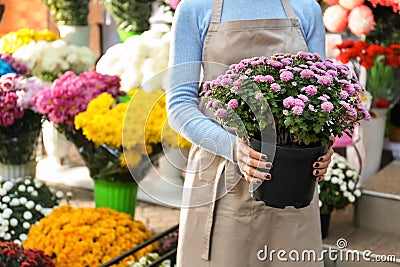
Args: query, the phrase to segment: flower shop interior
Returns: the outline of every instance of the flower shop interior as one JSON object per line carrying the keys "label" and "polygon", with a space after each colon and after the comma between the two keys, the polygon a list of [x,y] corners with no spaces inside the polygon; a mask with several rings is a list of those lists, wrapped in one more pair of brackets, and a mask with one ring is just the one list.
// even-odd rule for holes
{"label": "flower shop interior", "polygon": [[[154,266],[175,266],[181,197],[191,143],[168,126],[166,107],[165,83],[174,13],[180,0],[0,0],[0,84],[1,88],[0,135],[0,266],[66,266],[70,267],[121,266],[129,267]],[[371,116],[370,120],[358,123],[346,134],[335,137],[333,156],[324,180],[318,183],[321,229],[324,251],[336,250],[336,257],[326,254],[322,259],[326,267],[377,266],[400,267],[400,0],[319,0],[326,32],[326,58],[348,65],[366,90],[359,97]]]}

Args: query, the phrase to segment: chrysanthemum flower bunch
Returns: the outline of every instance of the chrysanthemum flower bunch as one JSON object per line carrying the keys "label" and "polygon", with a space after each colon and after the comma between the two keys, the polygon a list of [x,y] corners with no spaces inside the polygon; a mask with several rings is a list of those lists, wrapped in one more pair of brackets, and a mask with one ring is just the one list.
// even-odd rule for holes
{"label": "chrysanthemum flower bunch", "polygon": [[[160,258],[160,255],[157,253],[149,253],[149,254],[142,257],[136,262],[128,262],[127,266],[125,267],[143,267],[147,266],[152,263],[156,261]],[[171,260],[164,260],[163,262],[156,266],[159,267],[172,267]]]}
{"label": "chrysanthemum flower bunch", "polygon": [[[130,37],[123,43],[116,44],[108,49],[105,54],[101,57],[96,65],[96,71],[105,74],[121,76],[121,90],[128,91],[133,88],[142,88],[148,91],[155,89],[163,88],[163,79],[165,75],[163,71],[167,69],[168,65],[170,37],[171,33],[154,29],[144,32],[143,34]],[[146,84],[146,88],[142,87]]]}
{"label": "chrysanthemum flower bunch", "polygon": [[1,75],[3,75],[9,73],[17,73],[25,76],[30,74],[30,69],[24,64],[13,58],[12,55],[8,54],[0,54],[0,62],[2,62],[8,65],[9,66],[7,69],[8,71],[3,70],[3,66],[0,74]]}
{"label": "chrysanthemum flower bunch", "polygon": [[19,48],[32,42],[45,41],[49,42],[54,41],[60,39],[58,35],[51,31],[46,29],[38,31],[31,29],[23,28],[15,32],[10,32],[4,35],[0,39],[0,52],[4,54],[12,54]]}
{"label": "chrysanthemum flower bunch", "polygon": [[355,202],[357,198],[361,196],[361,191],[357,188],[357,184],[359,177],[359,173],[351,166],[346,158],[335,152],[331,158],[331,162],[325,175],[323,181],[318,184],[319,202],[320,210],[321,214],[325,214],[329,213],[335,209],[342,209],[351,203]]}
{"label": "chrysanthemum flower bunch", "polygon": [[[356,77],[346,65],[334,63],[331,59],[323,61],[319,55],[307,52],[299,52],[295,55],[279,53],[269,57],[256,57],[242,60],[240,63],[231,65],[225,74],[212,81],[204,83],[202,94],[206,97],[207,107],[215,110],[215,116],[220,119],[222,125],[236,129],[239,138],[244,136],[261,140],[261,131],[275,123],[276,143],[280,145],[313,146],[326,145],[331,135],[341,136],[345,132],[352,128],[354,123],[369,118],[369,112],[363,108],[361,97],[363,90],[359,84]],[[268,115],[268,104],[273,116]]]}
{"label": "chrysanthemum flower bunch", "polygon": [[86,110],[88,104],[92,99],[105,92],[115,95],[119,94],[120,80],[118,76],[103,75],[96,72],[84,72],[78,75],[71,71],[68,71],[59,78],[55,80],[52,86],[49,90],[44,90],[37,94],[34,100],[39,112],[47,116],[49,120],[58,126],[67,130],[74,130],[74,119],[77,114]]}
{"label": "chrysanthemum flower bunch", "polygon": [[[127,251],[142,243],[153,236],[142,222],[133,220],[131,216],[125,213],[115,211],[108,208],[75,208],[65,205],[51,211],[51,214],[44,218],[36,225],[31,228],[28,234],[28,238],[23,244],[25,248],[35,248],[43,250],[46,255],[51,255],[57,267],[70,267],[72,263],[74,267],[98,266]],[[126,266],[128,261],[138,261],[139,258],[158,248],[154,245],[150,245],[133,255],[126,258],[116,266]]]}
{"label": "chrysanthemum flower bunch", "polygon": [[[27,234],[31,226],[36,224],[40,219],[48,215],[54,207],[58,206],[65,196],[62,191],[55,191],[51,189],[45,184],[38,180],[30,177],[19,178],[15,180],[6,180],[0,176],[0,241],[12,241],[19,244],[26,239]],[[71,192],[67,194],[70,196]]]}
{"label": "chrysanthemum flower bunch", "polygon": [[26,249],[22,248],[19,244],[12,242],[0,242],[0,266],[15,267],[53,267],[55,266],[53,262],[49,256],[44,255],[43,251],[35,249]]}
{"label": "chrysanthemum flower bunch", "polygon": [[94,65],[96,58],[93,52],[88,47],[84,46],[69,45],[65,40],[57,40],[51,42],[45,41],[31,42],[21,47],[14,51],[13,56],[14,58],[27,65],[31,70],[31,74],[39,77],[44,80],[52,82],[67,71],[72,71],[75,73],[79,74],[87,70]]}

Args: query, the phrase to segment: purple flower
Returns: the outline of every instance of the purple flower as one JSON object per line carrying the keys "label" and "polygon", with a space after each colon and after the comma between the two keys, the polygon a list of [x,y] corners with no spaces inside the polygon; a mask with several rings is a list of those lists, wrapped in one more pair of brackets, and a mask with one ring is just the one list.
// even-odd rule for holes
{"label": "purple flower", "polygon": [[315,73],[309,69],[305,69],[301,71],[300,74],[302,78],[313,78],[315,75]]}
{"label": "purple flower", "polygon": [[325,66],[330,69],[332,70],[336,70],[338,69],[334,63],[330,59],[326,59],[325,62]]}
{"label": "purple flower", "polygon": [[274,60],[267,60],[267,64],[270,65],[275,68],[282,68],[284,66],[281,62]]}
{"label": "purple flower", "polygon": [[341,105],[346,109],[350,109],[350,105],[346,102],[344,101],[339,101],[340,106]]}
{"label": "purple flower", "polygon": [[310,111],[315,111],[315,109],[313,105],[311,104],[309,104],[308,107]]}
{"label": "purple flower", "polygon": [[283,110],[283,115],[287,116],[289,113],[289,111],[287,110]]}
{"label": "purple flower", "polygon": [[298,98],[296,99],[294,99],[294,105],[297,106],[304,108],[305,106],[304,102],[300,99]]}
{"label": "purple flower", "polygon": [[257,75],[253,77],[253,80],[258,83],[264,82],[265,81],[264,76],[260,75]]}
{"label": "purple flower", "polygon": [[285,65],[291,65],[293,62],[294,61],[290,58],[285,58],[280,61]]}
{"label": "purple flower", "polygon": [[207,97],[211,95],[212,91],[213,90],[208,90],[205,94],[204,96]]}
{"label": "purple flower", "polygon": [[223,108],[219,108],[215,113],[214,115],[218,118],[223,118],[227,116],[227,111]]}
{"label": "purple flower", "polygon": [[271,86],[271,90],[273,90],[275,92],[279,92],[281,89],[280,85],[276,83],[272,83]]}
{"label": "purple flower", "polygon": [[280,77],[281,81],[286,82],[291,81],[294,77],[293,73],[289,71],[285,71],[287,70],[283,71],[280,75]]}
{"label": "purple flower", "polygon": [[228,102],[227,107],[228,105],[228,109],[234,109],[238,107],[238,100],[236,99],[232,99]]}
{"label": "purple flower", "polygon": [[337,71],[333,70],[331,70],[331,69],[327,71],[328,74],[334,77],[337,77],[338,75]]}
{"label": "purple flower", "polygon": [[217,108],[220,103],[220,101],[219,100],[215,100],[212,102],[212,106],[215,108]]}
{"label": "purple flower", "polygon": [[232,80],[230,78],[226,77],[222,78],[221,82],[221,86],[226,87],[227,87],[232,84]]}
{"label": "purple flower", "polygon": [[255,97],[257,100],[261,100],[259,99],[263,98],[263,94],[260,92],[256,94]]}
{"label": "purple flower", "polygon": [[208,101],[206,105],[206,108],[210,108],[212,106],[213,102],[214,101]]}
{"label": "purple flower", "polygon": [[310,99],[306,96],[302,94],[299,94],[298,97],[300,99],[304,102],[308,102],[309,100]]}
{"label": "purple flower", "polygon": [[344,90],[343,89],[340,93],[341,98],[343,99],[347,99],[349,96],[348,92]]}
{"label": "purple flower", "polygon": [[273,78],[271,75],[266,75],[265,77],[264,75],[264,80],[267,82],[271,83],[275,82],[274,76]]}
{"label": "purple flower", "polygon": [[245,72],[246,75],[250,75],[253,71],[252,69],[247,69]]}
{"label": "purple flower", "polygon": [[204,82],[203,87],[203,91],[205,91],[205,90],[210,88],[211,84],[209,81],[205,81],[207,82]]}
{"label": "purple flower", "polygon": [[243,79],[239,79],[233,82],[233,86],[240,87],[242,85]]}
{"label": "purple flower", "polygon": [[358,91],[358,93],[362,92],[363,89],[362,88],[359,84],[355,83],[357,84],[353,84],[353,86],[357,93]]}
{"label": "purple flower", "polygon": [[371,116],[369,112],[367,111],[369,110],[363,109],[362,108],[362,112],[366,121],[369,121],[371,118]]}
{"label": "purple flower", "polygon": [[321,106],[321,107],[324,111],[329,112],[333,110],[334,108],[333,104],[331,102],[327,101],[326,101],[322,103]]}
{"label": "purple flower", "polygon": [[296,72],[301,72],[302,70],[302,68],[297,67],[293,67],[293,70]]}
{"label": "purple flower", "polygon": [[317,88],[313,85],[309,85],[307,86],[301,90],[303,91],[303,90],[307,93],[305,94],[311,95],[315,95],[317,92]]}
{"label": "purple flower", "polygon": [[291,86],[297,86],[297,82],[295,81],[294,80],[291,84],[293,85]]}
{"label": "purple flower", "polygon": [[230,90],[231,93],[233,94],[237,94],[238,92],[238,87],[237,86],[233,86]]}
{"label": "purple flower", "polygon": [[332,78],[330,76],[326,75],[322,75],[317,77],[317,82],[322,85],[330,86],[332,83]]}
{"label": "purple flower", "polygon": [[319,96],[318,99],[324,102],[329,101],[323,96]]}
{"label": "purple flower", "polygon": [[344,89],[350,96],[354,96],[356,92],[356,91],[353,85],[351,84],[350,84],[346,86],[345,85]]}
{"label": "purple flower", "polygon": [[348,110],[347,114],[352,118],[357,118],[357,114],[358,116],[356,109],[352,108],[348,109]]}
{"label": "purple flower", "polygon": [[291,96],[288,97],[283,100],[283,105],[288,108],[292,107],[293,105],[294,107],[294,98]]}
{"label": "purple flower", "polygon": [[300,106],[295,106],[292,108],[292,112],[297,115],[301,115],[303,112],[304,108]]}
{"label": "purple flower", "polygon": [[246,67],[241,61],[239,64],[235,64],[234,67],[236,71],[241,71]]}

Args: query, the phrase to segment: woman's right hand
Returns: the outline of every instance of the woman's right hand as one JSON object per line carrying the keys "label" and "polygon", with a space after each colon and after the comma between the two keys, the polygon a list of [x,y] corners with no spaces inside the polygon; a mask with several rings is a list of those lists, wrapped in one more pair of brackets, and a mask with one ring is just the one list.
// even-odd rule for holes
{"label": "woman's right hand", "polygon": [[234,152],[234,159],[237,163],[243,177],[247,182],[257,184],[261,184],[263,180],[269,180],[272,178],[270,173],[261,171],[256,168],[260,168],[270,170],[272,167],[272,163],[268,161],[267,155],[265,155],[251,148],[247,143],[247,142],[237,137]]}

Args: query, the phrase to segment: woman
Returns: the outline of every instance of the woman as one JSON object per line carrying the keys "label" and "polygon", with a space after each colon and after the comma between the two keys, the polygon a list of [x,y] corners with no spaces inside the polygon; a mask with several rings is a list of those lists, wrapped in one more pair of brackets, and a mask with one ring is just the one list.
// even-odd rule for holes
{"label": "woman", "polygon": [[[205,79],[210,80],[225,71],[210,62],[228,65],[239,62],[241,59],[256,56],[268,56],[280,52],[295,53],[306,50],[325,56],[325,34],[320,7],[315,0],[214,0],[183,0],[176,11],[171,48],[172,79],[167,95],[167,104],[170,125],[194,144],[190,152],[182,203],[177,265],[185,267],[195,267],[210,266],[214,267],[293,266],[323,266],[323,261],[313,260],[294,262],[288,258],[288,253],[296,249],[300,254],[305,250],[315,250],[317,257],[322,247],[319,220],[318,196],[316,191],[311,206],[300,209],[289,207],[278,209],[265,206],[263,202],[252,201],[248,188],[249,183],[256,183],[273,178],[266,173],[254,170],[257,165],[270,168],[271,164],[265,156],[251,149],[248,145],[214,122],[211,115],[207,113],[198,97],[198,82],[200,74],[199,62],[204,61]],[[317,180],[322,180],[333,152],[331,147],[327,154],[319,158],[314,165],[314,174]],[[288,252],[283,258],[269,257],[271,250],[277,251],[282,249]]]}

